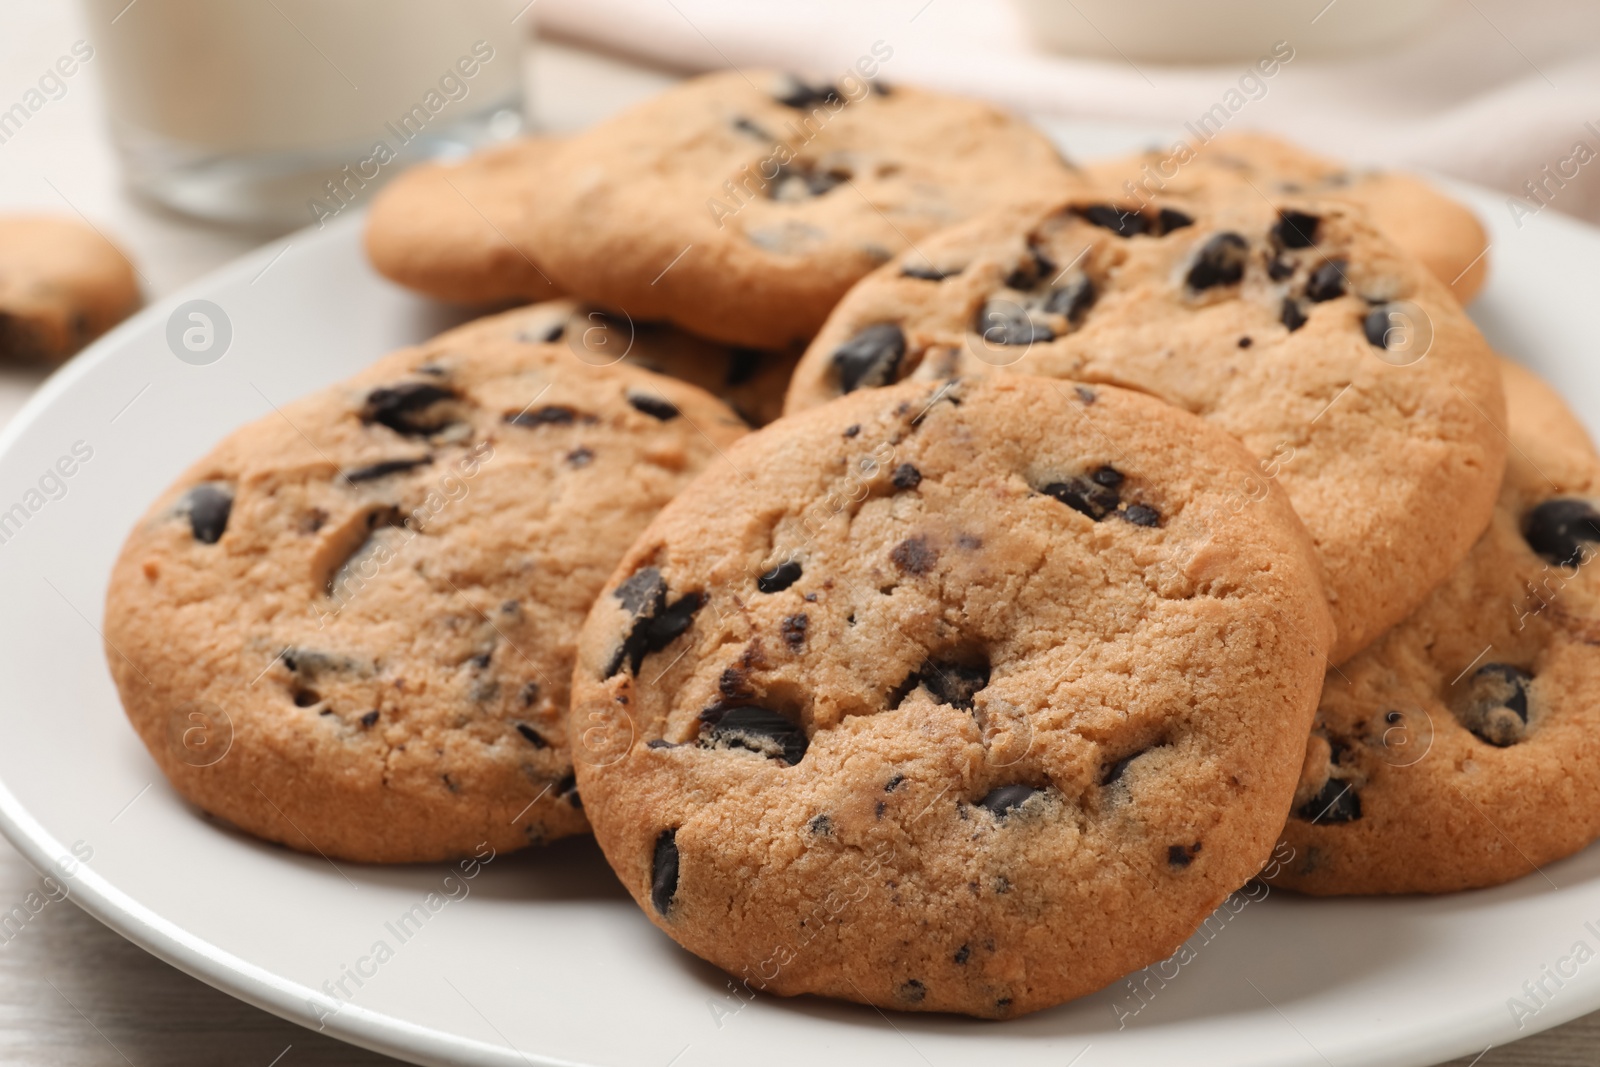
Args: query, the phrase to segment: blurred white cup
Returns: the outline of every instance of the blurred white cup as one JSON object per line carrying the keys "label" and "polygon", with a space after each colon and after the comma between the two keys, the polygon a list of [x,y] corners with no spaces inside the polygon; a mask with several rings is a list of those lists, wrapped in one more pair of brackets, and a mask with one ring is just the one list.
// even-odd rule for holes
{"label": "blurred white cup", "polygon": [[1016,0],[1041,43],[1056,50],[1101,57],[1179,63],[1203,63],[1252,59],[1270,52],[1275,42],[1286,41],[1301,57],[1380,50],[1395,46],[1419,34],[1441,0],[1214,0],[1208,3],[1195,0]]}
{"label": "blurred white cup", "polygon": [[522,128],[522,26],[515,0],[102,0],[83,0],[100,63],[112,129],[128,182],[138,191],[182,212],[210,219],[283,229],[327,220],[366,196],[410,160],[465,151],[486,140],[513,135]]}

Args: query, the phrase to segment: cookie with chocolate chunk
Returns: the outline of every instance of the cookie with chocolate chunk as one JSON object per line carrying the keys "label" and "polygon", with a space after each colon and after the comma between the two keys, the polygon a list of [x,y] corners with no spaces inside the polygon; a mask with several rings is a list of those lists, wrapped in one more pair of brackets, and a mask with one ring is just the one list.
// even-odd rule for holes
{"label": "cookie with chocolate chunk", "polygon": [[122,320],[136,308],[141,297],[133,268],[122,252],[94,229],[71,219],[43,216],[0,216],[0,359],[39,363],[59,363]]}
{"label": "cookie with chocolate chunk", "polygon": [[839,304],[795,371],[785,410],[799,411],[847,393],[908,378],[930,380],[987,370],[1102,382],[1140,389],[1200,415],[1242,440],[1261,462],[1255,476],[1235,487],[1244,508],[1269,480],[1284,486],[1316,542],[1338,631],[1334,663],[1349,657],[1412,610],[1460,562],[1489,521],[1504,462],[1502,387],[1493,352],[1444,285],[1379,234],[1349,205],[1303,199],[1267,200],[1254,191],[1215,186],[1202,195],[1140,206],[1077,196],[1008,208],[919,242],[919,247],[864,280]]}
{"label": "cookie with chocolate chunk", "polygon": [[779,349],[810,339],[836,301],[857,279],[931,233],[992,206],[1077,182],[1048,139],[1024,122],[990,105],[908,87],[889,87],[852,76],[824,85],[768,71],[727,71],[691,79],[567,141],[552,154],[545,180],[528,204],[530,229],[540,261],[556,284],[578,297],[644,320],[667,320],[702,336],[736,345]]}
{"label": "cookie with chocolate chunk", "polygon": [[786,995],[815,993],[899,1009],[1012,1017],[1085,994],[1170,953],[1267,858],[1288,807],[1331,632],[1308,537],[1281,493],[1270,485],[1251,507],[1235,508],[1231,485],[1254,470],[1254,458],[1226,434],[1156,399],[1112,388],[1008,375],[868,390],[768,426],[728,450],[738,476],[701,476],[652,522],[608,582],[581,632],[569,724],[586,811],[609,861],[652,923],[752,988]]}
{"label": "cookie with chocolate chunk", "polygon": [[528,212],[547,174],[547,160],[558,142],[549,138],[524,138],[453,162],[425,163],[408,169],[378,194],[368,213],[364,241],[373,268],[397,283],[440,300],[477,305],[550,299],[560,292],[538,263],[537,246],[528,232]]}
{"label": "cookie with chocolate chunk", "polygon": [[1120,195],[1152,198],[1189,193],[1213,183],[1243,183],[1265,196],[1311,195],[1358,206],[1380,232],[1423,264],[1465,304],[1480,291],[1489,273],[1488,238],[1481,222],[1470,208],[1414,175],[1402,172],[1351,168],[1274,137],[1256,132],[1229,132],[1199,145],[1191,144],[1093,163],[1085,170]]}
{"label": "cookie with chocolate chunk", "polygon": [[1410,616],[1361,655],[1328,674],[1285,838],[1296,854],[1273,878],[1276,884],[1313,894],[1436,893],[1493,885],[1532,873],[1600,838],[1600,694],[1600,582],[1594,563],[1600,544],[1600,460],[1570,413],[1564,431],[1547,416],[1555,394],[1523,372],[1508,393],[1512,449],[1494,521],[1463,564]]}
{"label": "cookie with chocolate chunk", "polygon": [[664,323],[634,322],[627,317],[566,298],[550,300],[481,320],[471,329],[528,343],[563,343],[583,362],[593,365],[627,365],[688,381],[723,400],[753,426],[762,426],[780,417],[789,380],[801,350],[773,351],[741,348],[704,340]]}
{"label": "cookie with chocolate chunk", "polygon": [[654,513],[746,430],[731,410],[691,385],[629,368],[592,366],[562,343],[521,343],[474,324],[388,356],[368,369],[236,431],[176,481],[134,527],[113,570],[104,618],[108,661],[130,719],[172,784],[194,804],[261,837],[336,858],[381,862],[425,861],[471,853],[483,841],[502,851],[585,829],[563,722],[578,627],[609,573]]}

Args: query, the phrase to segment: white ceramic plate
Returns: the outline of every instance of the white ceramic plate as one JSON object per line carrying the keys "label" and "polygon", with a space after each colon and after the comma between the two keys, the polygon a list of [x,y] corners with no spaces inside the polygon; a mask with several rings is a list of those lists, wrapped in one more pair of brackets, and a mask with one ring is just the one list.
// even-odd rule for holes
{"label": "white ceramic plate", "polygon": [[[1498,889],[1433,899],[1313,901],[1277,894],[1234,915],[1171,979],[1138,997],[1126,986],[1006,1024],[883,1013],[814,999],[740,1001],[720,973],[680,950],[639,915],[587,840],[495,859],[470,879],[450,867],[359,868],[263,845],[200,817],[169,789],[122,716],[96,634],[107,573],[128,526],[167,482],[227,431],[444,325],[437,312],[374,278],[361,259],[357,218],[258,252],[137,316],[52,380],[0,438],[0,517],[18,501],[30,514],[0,546],[0,708],[0,821],[7,836],[41,871],[56,871],[78,903],[135,942],[197,977],[289,1019],[420,1064],[712,1065],[1049,1065],[1422,1065],[1477,1052],[1600,1007],[1600,962],[1588,962],[1538,1006],[1523,991],[1582,942],[1600,946],[1600,848]],[[1600,363],[1591,354],[1600,332],[1600,234],[1547,211],[1516,229],[1501,197],[1469,194],[1494,229],[1494,280],[1475,311],[1493,341],[1555,380],[1592,426],[1600,426]],[[215,302],[231,322],[230,350],[208,366],[179,361],[166,342],[173,309],[195,297]],[[93,453],[48,496],[28,494],[77,441]],[[402,939],[397,921],[420,903],[426,918]],[[1536,1011],[1518,1021],[1507,1004],[1515,996]]]}

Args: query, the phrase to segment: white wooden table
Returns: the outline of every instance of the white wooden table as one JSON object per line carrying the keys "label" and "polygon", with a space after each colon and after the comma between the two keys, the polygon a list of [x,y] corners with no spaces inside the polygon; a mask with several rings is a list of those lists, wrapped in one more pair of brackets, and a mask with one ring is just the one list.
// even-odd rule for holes
{"label": "white wooden table", "polygon": [[[342,1044],[259,1011],[173,969],[104,927],[69,902],[49,903],[14,936],[0,928],[0,1063],[74,1067],[237,1064],[252,1067],[392,1064],[396,1061]],[[79,213],[122,243],[142,271],[147,298],[157,298],[257,245],[263,235],[231,232],[195,224],[129,198],[119,188],[110,147],[105,138],[93,63],[70,82],[66,95],[39,112],[20,133],[0,146],[0,209]],[[672,75],[559,44],[540,44],[529,56],[528,77],[535,121],[547,130],[577,129],[668,84]],[[5,0],[0,10],[0,100],[15,100],[73,42],[84,36],[76,6],[61,0]],[[1600,1062],[1600,1012],[1547,1033],[1482,1055],[1477,1067],[1593,1067]],[[38,875],[0,839],[0,913],[41,889]],[[42,379],[40,373],[0,368],[0,424],[10,418]],[[1468,1067],[1471,1057],[1450,1067]]]}

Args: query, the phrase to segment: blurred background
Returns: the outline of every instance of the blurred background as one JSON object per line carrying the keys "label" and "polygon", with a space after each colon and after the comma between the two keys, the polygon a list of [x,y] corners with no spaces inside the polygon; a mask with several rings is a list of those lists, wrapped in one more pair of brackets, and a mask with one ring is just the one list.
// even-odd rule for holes
{"label": "blurred background", "polygon": [[[729,66],[831,71],[884,52],[883,78],[985,97],[1034,116],[1080,120],[1086,143],[1068,150],[1094,155],[1093,125],[1148,130],[1153,145],[1234,128],[1264,128],[1353,163],[1429,171],[1496,189],[1517,226],[1547,211],[1600,222],[1600,5],[1588,0],[1217,0],[794,0],[782,5],[730,0],[8,0],[0,10],[0,216],[47,214],[83,224],[120,248],[131,261],[143,301],[155,301],[268,240],[360,209],[382,184],[416,159],[456,156],[524,132],[577,130],[655,92],[686,72]],[[0,1062],[66,1064],[391,1063],[284,1023],[178,974],[65,903],[52,902],[20,932],[0,932]],[[1482,1064],[1594,1064],[1600,1023],[1591,1018],[1485,1056]],[[49,371],[44,366],[0,362],[0,425],[13,416]],[[0,901],[20,900],[39,888],[37,875],[0,843]],[[5,310],[5,250],[0,248],[0,314]]]}

